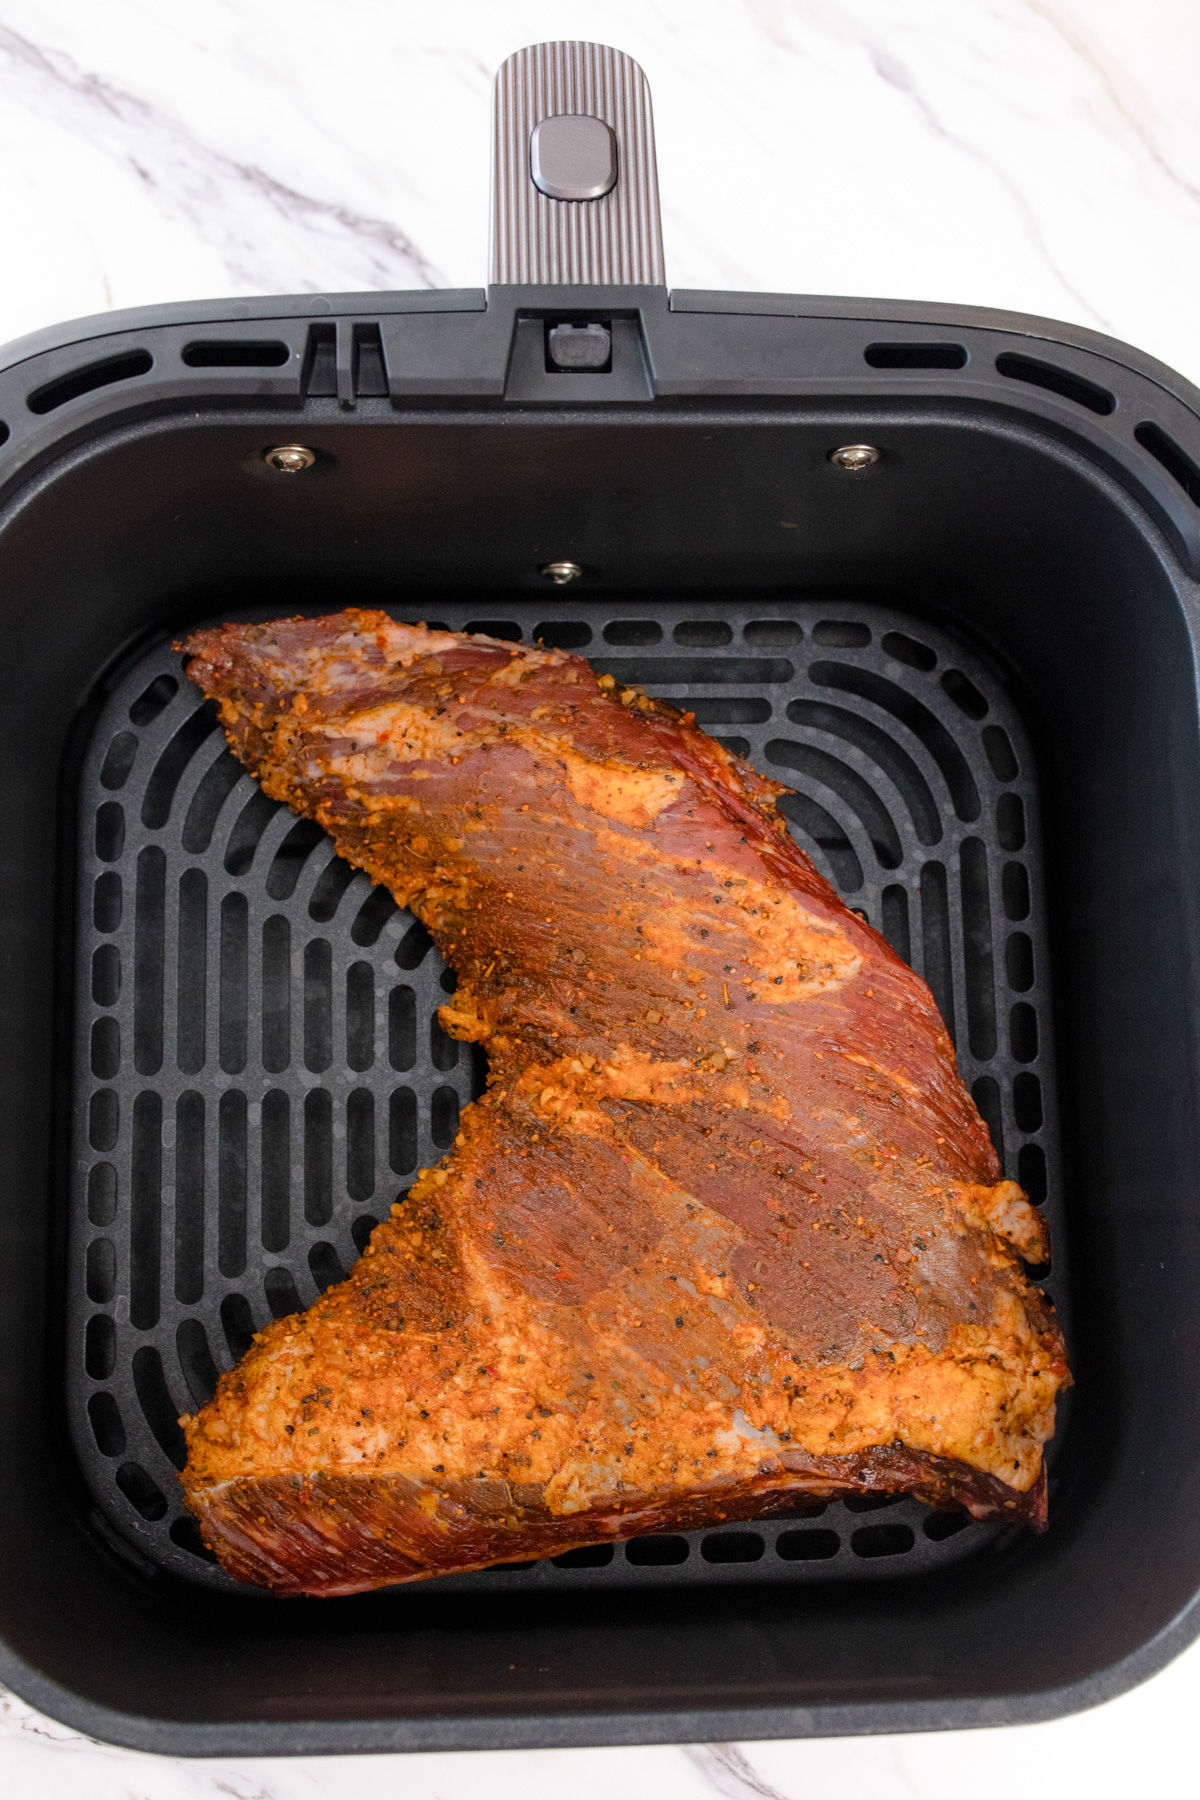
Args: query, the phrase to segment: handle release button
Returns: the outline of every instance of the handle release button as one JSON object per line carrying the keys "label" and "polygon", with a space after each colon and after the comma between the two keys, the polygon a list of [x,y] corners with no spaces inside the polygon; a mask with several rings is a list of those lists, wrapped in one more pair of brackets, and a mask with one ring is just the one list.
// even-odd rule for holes
{"label": "handle release button", "polygon": [[601,119],[585,114],[561,114],[542,119],[534,129],[530,139],[531,177],[538,190],[554,200],[578,202],[598,199],[611,191],[617,180],[617,143],[612,129]]}

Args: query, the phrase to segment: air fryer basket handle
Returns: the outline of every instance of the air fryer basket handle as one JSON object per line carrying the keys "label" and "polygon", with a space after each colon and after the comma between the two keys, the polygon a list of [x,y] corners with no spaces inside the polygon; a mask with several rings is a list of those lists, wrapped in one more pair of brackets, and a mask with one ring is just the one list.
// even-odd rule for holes
{"label": "air fryer basket handle", "polygon": [[493,142],[490,279],[493,284],[665,285],[651,101],[648,84],[640,67],[628,56],[607,46],[580,42],[558,42],[527,47],[508,58],[497,73],[493,91]]}

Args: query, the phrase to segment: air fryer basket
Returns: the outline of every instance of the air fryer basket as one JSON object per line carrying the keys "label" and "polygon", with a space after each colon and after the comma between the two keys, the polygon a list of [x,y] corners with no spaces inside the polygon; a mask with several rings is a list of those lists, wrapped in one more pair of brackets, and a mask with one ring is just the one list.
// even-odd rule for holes
{"label": "air fryer basket", "polygon": [[[1169,371],[1107,339],[1041,321],[958,308],[665,291],[657,247],[648,105],[627,58],[559,45],[506,65],[498,112],[496,280],[482,291],[228,301],[108,316],[13,346],[0,373],[0,603],[4,949],[0,1214],[0,1677],[44,1710],[109,1740],[194,1754],[620,1742],[918,1728],[1048,1717],[1114,1694],[1162,1664],[1200,1625],[1200,1231],[1196,1057],[1200,397]],[[175,1411],[192,1407],[253,1328],[334,1279],[417,1161],[433,1156],[479,1071],[429,1023],[443,980],[435,953],[229,762],[170,645],[200,621],[349,605],[560,640],[676,699],[797,789],[791,827],[860,909],[926,970],[1009,1170],[1044,1194],[1056,1241],[1048,1285],[1067,1320],[1078,1386],[1055,1446],[1049,1534],[961,1528],[907,1501],[648,1546],[326,1602],[274,1602],[225,1580],[200,1554],[177,1505]],[[607,120],[619,151],[616,187],[586,203],[530,195],[523,147],[540,118],[574,110]],[[264,454],[286,444],[312,451],[310,467],[283,474]],[[559,561],[580,571],[561,591],[540,571]]]}

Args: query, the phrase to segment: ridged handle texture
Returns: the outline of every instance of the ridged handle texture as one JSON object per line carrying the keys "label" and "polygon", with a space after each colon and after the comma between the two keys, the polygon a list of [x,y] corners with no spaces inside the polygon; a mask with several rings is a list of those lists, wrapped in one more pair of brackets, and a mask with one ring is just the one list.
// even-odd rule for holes
{"label": "ridged handle texture", "polygon": [[[514,54],[501,66],[494,83],[491,248],[491,282],[497,284],[538,284],[665,285],[650,92],[643,70],[628,56],[607,46],[575,41],[533,45]],[[542,119],[561,114],[586,114],[603,120],[617,136],[618,177],[612,190],[596,200],[570,201],[551,199],[534,185],[530,161],[530,136]]]}

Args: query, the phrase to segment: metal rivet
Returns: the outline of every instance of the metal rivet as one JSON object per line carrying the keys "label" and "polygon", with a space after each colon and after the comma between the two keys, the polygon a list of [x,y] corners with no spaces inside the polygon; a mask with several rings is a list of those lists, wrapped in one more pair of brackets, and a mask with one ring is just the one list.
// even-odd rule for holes
{"label": "metal rivet", "polygon": [[880,450],[869,444],[852,444],[835,449],[830,454],[830,459],[836,466],[850,472],[855,472],[868,468],[880,460]]}
{"label": "metal rivet", "polygon": [[581,566],[574,562],[564,560],[548,562],[540,567],[539,573],[548,578],[556,585],[564,586],[581,577],[583,573]]}
{"label": "metal rivet", "polygon": [[290,444],[271,448],[264,453],[264,459],[268,465],[278,472],[292,474],[301,472],[313,466],[316,460],[315,452],[304,446]]}

